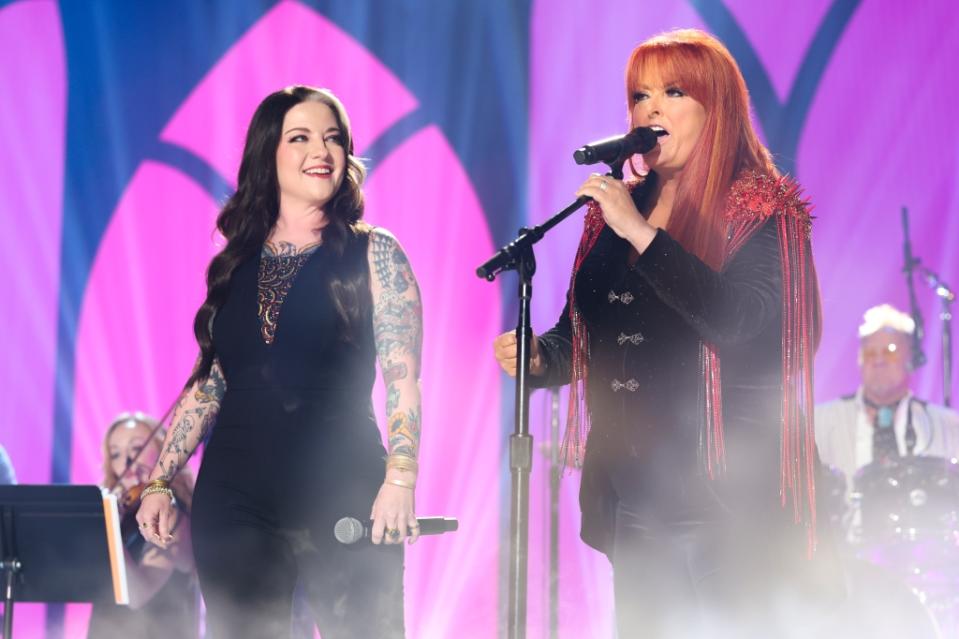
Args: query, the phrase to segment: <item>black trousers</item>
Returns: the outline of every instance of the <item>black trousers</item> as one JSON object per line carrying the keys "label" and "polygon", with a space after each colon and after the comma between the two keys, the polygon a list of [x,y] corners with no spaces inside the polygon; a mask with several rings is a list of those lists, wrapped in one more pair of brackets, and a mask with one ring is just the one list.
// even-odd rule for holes
{"label": "black trousers", "polygon": [[292,397],[289,411],[279,413],[271,391],[241,391],[226,398],[204,455],[194,494],[191,518],[194,553],[201,592],[207,607],[207,628],[212,639],[283,638],[291,636],[293,591],[308,602],[324,639],[404,638],[402,545],[375,546],[363,541],[348,547],[337,542],[332,534],[337,519],[348,516],[365,521],[383,481],[383,450],[374,421],[351,412],[333,415],[328,398]]}
{"label": "black trousers", "polygon": [[650,519],[620,503],[617,514],[614,548],[610,558],[613,565],[618,639],[753,639],[815,637],[824,623],[825,616],[836,603],[836,567],[821,561],[810,561],[805,557],[802,530],[771,525],[770,519],[780,519],[778,512],[771,517],[734,521],[693,521],[664,525],[650,525]]}
{"label": "black trousers", "polygon": [[403,602],[403,546],[375,546],[363,542],[346,547],[332,539],[331,528],[326,531],[281,528],[255,512],[233,503],[205,504],[194,511],[193,526],[194,552],[201,590],[206,604],[208,636],[214,639],[277,638],[290,636],[293,593],[298,586],[309,604],[324,639],[350,639],[366,637],[403,639],[404,635]]}

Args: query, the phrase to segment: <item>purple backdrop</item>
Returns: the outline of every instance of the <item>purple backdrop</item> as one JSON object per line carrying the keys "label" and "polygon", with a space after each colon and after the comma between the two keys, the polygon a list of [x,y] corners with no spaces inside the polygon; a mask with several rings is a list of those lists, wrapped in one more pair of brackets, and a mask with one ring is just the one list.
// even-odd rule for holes
{"label": "purple backdrop", "polygon": [[[796,176],[815,206],[814,247],[824,302],[825,332],[816,363],[816,398],[821,402],[855,390],[858,381],[856,328],[866,307],[887,301],[907,310],[899,208],[909,206],[914,251],[948,283],[959,287],[959,124],[952,113],[959,97],[954,68],[959,55],[959,23],[954,3],[946,0],[904,4],[890,0],[865,0],[856,10],[832,53],[814,97],[798,146]],[[529,217],[539,222],[568,204],[590,170],[571,163],[570,152],[584,142],[625,130],[627,116],[623,76],[628,53],[644,38],[674,27],[710,28],[693,6],[713,3],[612,3],[604,10],[586,0],[567,3],[535,2],[532,27],[529,187]],[[729,0],[725,3],[756,52],[781,102],[788,96],[815,33],[832,3],[826,0],[804,2]],[[563,637],[612,637],[608,561],[576,540],[579,516],[566,517],[562,533],[561,614]],[[550,328],[560,313],[583,216],[575,215],[537,247],[538,267],[533,319],[536,332]],[[938,306],[932,292],[917,280],[919,301],[926,319],[928,364],[916,374],[915,390],[936,403],[942,400]],[[545,546],[535,547],[531,578],[537,588],[545,588]],[[577,476],[565,479],[562,508],[576,513]],[[539,600],[530,599],[531,612],[545,629],[545,611]],[[533,494],[542,494],[546,476],[542,463],[534,477]],[[544,522],[547,516],[542,500],[534,500],[533,522]],[[547,436],[544,419],[533,430],[540,440]],[[959,379],[954,378],[952,395],[959,396]]]}
{"label": "purple backdrop", "polygon": [[[861,1],[832,52],[813,97],[796,153],[797,177],[816,206],[815,248],[825,306],[826,332],[817,360],[817,399],[829,399],[856,388],[855,328],[865,307],[886,301],[905,307],[899,209],[909,206],[915,253],[953,285],[959,285],[959,188],[959,126],[951,110],[959,99],[954,67],[959,55],[959,22],[953,0],[932,0],[911,5],[885,0]],[[474,278],[470,270],[492,251],[492,235],[471,180],[440,130],[428,125],[401,142],[377,168],[368,186],[370,220],[392,229],[406,246],[422,283],[426,313],[424,467],[418,510],[457,515],[470,524],[451,537],[433,540],[411,550],[407,581],[410,637],[494,637],[502,614],[498,590],[500,506],[492,496],[507,467],[496,433],[501,379],[489,356],[489,342],[502,327],[499,290]],[[67,74],[58,6],[53,0],[17,0],[0,9],[0,216],[4,230],[0,260],[9,275],[0,327],[4,358],[0,368],[0,401],[6,410],[0,433],[23,482],[49,482],[61,244],[61,220]],[[72,464],[74,481],[96,481],[102,428],[114,414],[134,407],[161,414],[194,358],[189,320],[202,294],[202,271],[214,247],[210,232],[216,205],[190,178],[164,163],[144,162],[129,182],[99,247],[78,323]],[[570,152],[583,142],[625,129],[623,65],[634,44],[659,31],[678,26],[709,28],[698,1],[651,5],[576,0],[565,4],[533,1],[530,28],[528,218],[536,223],[567,204],[589,171],[571,164]],[[242,131],[257,100],[275,87],[294,82],[322,84],[342,95],[353,117],[360,149],[418,105],[414,96],[369,51],[305,4],[287,0],[262,17],[223,57],[185,100],[162,133],[163,141],[188,149],[227,176],[234,175]],[[788,97],[813,38],[833,2],[726,0],[725,5],[745,33],[781,101]],[[606,559],[579,543],[576,473],[564,478],[562,502],[561,636],[612,637],[610,570]],[[539,332],[552,326],[561,308],[582,217],[575,215],[539,246],[533,327]],[[530,574],[530,638],[546,637],[546,558],[545,459],[538,455],[534,463]],[[928,335],[924,346],[931,362],[916,375],[915,390],[929,400],[940,401],[938,308],[931,292],[918,282]],[[16,616],[19,636],[42,636],[39,607],[22,607]],[[534,436],[545,441],[546,396],[534,395]],[[330,52],[349,55],[353,65],[318,68],[309,62]],[[67,637],[83,636],[85,609],[71,607]],[[178,259],[159,261],[152,256],[173,251]],[[161,249],[145,255],[146,238]]]}

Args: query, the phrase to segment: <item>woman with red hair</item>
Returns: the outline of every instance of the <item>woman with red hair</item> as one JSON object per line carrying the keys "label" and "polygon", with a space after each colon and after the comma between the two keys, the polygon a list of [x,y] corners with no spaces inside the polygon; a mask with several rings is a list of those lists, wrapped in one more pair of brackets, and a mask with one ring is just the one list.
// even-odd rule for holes
{"label": "woman with red hair", "polygon": [[[613,564],[619,637],[754,636],[786,636],[778,603],[808,604],[798,591],[810,585],[807,556],[816,546],[814,478],[817,468],[812,422],[812,363],[819,330],[817,282],[810,248],[810,214],[793,181],[779,174],[751,126],[746,84],[731,54],[716,38],[698,30],[677,30],[648,39],[632,52],[625,75],[630,125],[658,129],[659,144],[641,158],[646,169],[627,183],[593,173],[575,194],[592,197],[570,284],[567,304],[556,327],[532,341],[531,373],[538,386],[572,384],[566,455],[581,467],[582,537],[586,543],[607,554]],[[498,336],[493,348],[502,367],[513,375],[516,367],[515,335]]]}

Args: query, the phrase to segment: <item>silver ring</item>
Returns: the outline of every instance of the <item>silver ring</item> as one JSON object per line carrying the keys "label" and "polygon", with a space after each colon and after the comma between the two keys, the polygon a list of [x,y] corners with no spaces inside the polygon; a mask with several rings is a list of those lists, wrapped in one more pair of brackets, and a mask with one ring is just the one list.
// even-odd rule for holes
{"label": "silver ring", "polygon": [[600,189],[605,192],[607,191],[608,184],[606,180],[601,180]]}

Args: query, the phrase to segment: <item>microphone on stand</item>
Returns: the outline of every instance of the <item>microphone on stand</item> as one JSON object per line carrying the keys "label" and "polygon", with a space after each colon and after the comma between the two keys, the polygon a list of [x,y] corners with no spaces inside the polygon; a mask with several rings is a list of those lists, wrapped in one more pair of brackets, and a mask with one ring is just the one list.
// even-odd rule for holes
{"label": "microphone on stand", "polygon": [[[352,517],[343,517],[337,521],[334,527],[334,536],[341,544],[350,545],[356,543],[364,539],[369,540],[371,536],[372,522],[364,522]],[[419,535],[433,535],[456,531],[458,527],[458,519],[450,517],[424,517],[416,519],[420,529]]]}
{"label": "microphone on stand", "polygon": [[580,165],[589,165],[602,162],[608,164],[624,161],[633,155],[646,153],[651,150],[657,145],[658,137],[667,134],[665,130],[646,127],[636,127],[627,134],[610,137],[584,145],[575,151],[573,155],[575,162]]}

